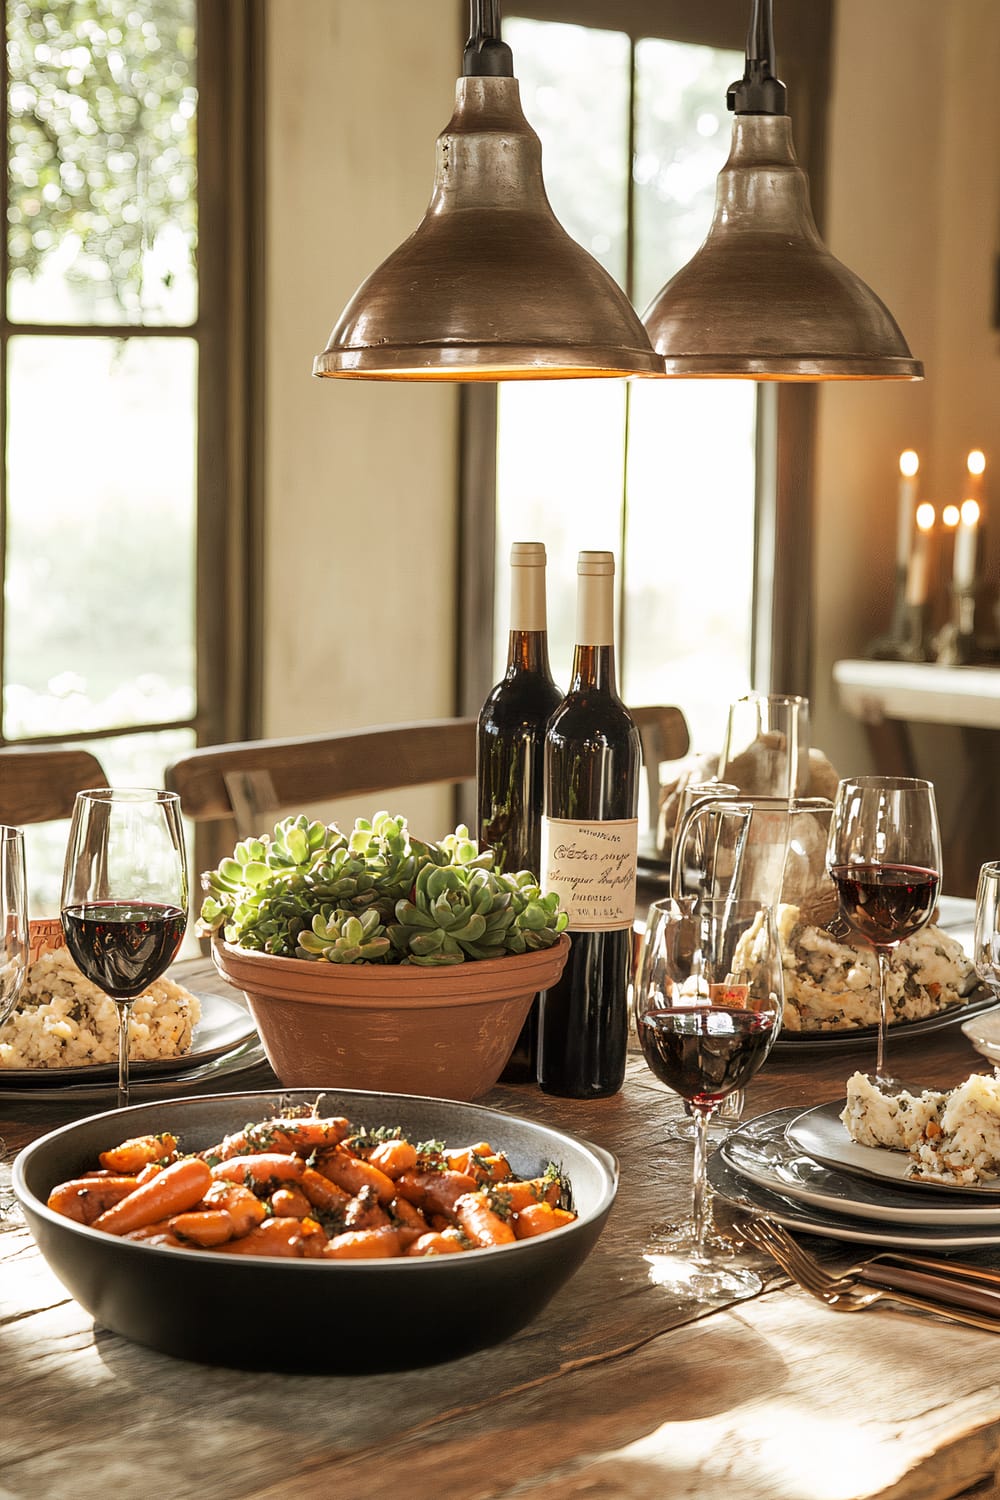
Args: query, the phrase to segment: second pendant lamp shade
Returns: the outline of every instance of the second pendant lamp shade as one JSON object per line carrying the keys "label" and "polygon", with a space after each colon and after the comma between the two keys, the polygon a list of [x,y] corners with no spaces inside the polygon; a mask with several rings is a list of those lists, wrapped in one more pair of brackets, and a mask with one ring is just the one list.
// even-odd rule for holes
{"label": "second pendant lamp shade", "polygon": [[663,368],[633,307],[616,282],[560,225],[549,206],[542,177],[540,141],[522,114],[517,81],[511,76],[464,76],[458,80],[454,115],[437,142],[434,185],[430,205],[416,231],[365,280],[338,319],[326,348],[314,361],[315,375],[396,380],[495,380],[663,374]]}
{"label": "second pendant lamp shade", "polygon": [[642,319],[669,376],[747,378],[762,380],[919,379],[924,374],[890,312],[876,294],[824,246],[813,219],[806,175],[797,163],[783,85],[774,75],[771,0],[754,0],[744,78],[729,90],[729,105],[735,110],[731,153],[719,176],[713,222],[701,248],[656,296]]}

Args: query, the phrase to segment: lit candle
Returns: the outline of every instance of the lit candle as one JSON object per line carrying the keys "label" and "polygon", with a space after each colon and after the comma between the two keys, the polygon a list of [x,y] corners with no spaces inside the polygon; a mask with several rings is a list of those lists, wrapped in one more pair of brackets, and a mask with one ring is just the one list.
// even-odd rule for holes
{"label": "lit candle", "polygon": [[968,478],[966,482],[965,496],[978,502],[982,509],[982,501],[986,461],[984,453],[977,449],[969,452],[967,459],[967,468]]}
{"label": "lit candle", "polygon": [[906,570],[910,557],[914,514],[917,501],[917,475],[919,468],[919,459],[915,450],[906,450],[900,455],[899,462],[900,479],[897,544],[897,569]]}
{"label": "lit candle", "polygon": [[975,578],[978,529],[981,511],[978,501],[972,498],[966,498],[962,503],[960,510],[960,522],[956,537],[954,559],[953,579],[956,590],[967,590],[973,587]]}
{"label": "lit candle", "polygon": [[916,541],[908,565],[905,601],[908,606],[923,606],[927,600],[933,527],[935,522],[935,507],[927,501],[917,507],[915,517],[917,529]]}

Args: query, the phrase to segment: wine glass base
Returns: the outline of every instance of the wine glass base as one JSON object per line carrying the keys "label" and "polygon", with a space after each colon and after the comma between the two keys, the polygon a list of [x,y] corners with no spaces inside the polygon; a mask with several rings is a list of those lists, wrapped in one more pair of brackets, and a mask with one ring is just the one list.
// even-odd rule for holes
{"label": "wine glass base", "polygon": [[[685,1116],[668,1123],[663,1132],[664,1141],[693,1143],[696,1133],[696,1123],[692,1118]],[[739,1120],[713,1116],[709,1121],[707,1127],[707,1140],[710,1145],[717,1146],[727,1139],[730,1132],[740,1124]]]}
{"label": "wine glass base", "polygon": [[906,1083],[891,1075],[881,1074],[871,1072],[864,1075],[867,1081],[885,1097],[894,1097],[909,1091]]}
{"label": "wine glass base", "polygon": [[675,1295],[703,1302],[741,1300],[755,1295],[762,1290],[763,1284],[760,1277],[746,1268],[737,1266],[719,1266],[709,1263],[697,1262],[679,1255],[663,1254],[651,1250],[644,1253],[644,1259],[649,1266],[648,1279],[654,1285]]}
{"label": "wine glass base", "polygon": [[[689,1219],[675,1223],[661,1222],[650,1226],[649,1239],[644,1254],[650,1256],[677,1254],[693,1255],[696,1245],[696,1238],[693,1220]],[[713,1229],[706,1228],[704,1247],[707,1252],[724,1255],[733,1254],[737,1247],[734,1241]]]}

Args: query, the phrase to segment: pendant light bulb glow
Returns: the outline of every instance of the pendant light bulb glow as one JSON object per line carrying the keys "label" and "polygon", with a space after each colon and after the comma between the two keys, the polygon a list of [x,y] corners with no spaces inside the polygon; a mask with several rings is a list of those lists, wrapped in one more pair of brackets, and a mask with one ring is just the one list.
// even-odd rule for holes
{"label": "pendant light bulb glow", "polygon": [[392,380],[455,381],[663,375],[663,366],[628,298],[606,270],[563,229],[551,210],[542,179],[540,142],[523,115],[509,47],[500,40],[499,0],[471,0],[472,27],[452,118],[437,141],[434,186],[426,214],[414,233],[368,277],[349,302],[312,369],[316,376]]}
{"label": "pendant light bulb glow", "polygon": [[728,91],[727,102],[734,115],[731,153],[718,178],[714,219],[702,247],[656,296],[642,319],[669,376],[795,381],[846,379],[921,379],[924,373],[887,307],[869,287],[831,254],[820,239],[810,205],[807,174],[797,165],[783,84],[775,77],[772,0],[753,0],[744,77]]}

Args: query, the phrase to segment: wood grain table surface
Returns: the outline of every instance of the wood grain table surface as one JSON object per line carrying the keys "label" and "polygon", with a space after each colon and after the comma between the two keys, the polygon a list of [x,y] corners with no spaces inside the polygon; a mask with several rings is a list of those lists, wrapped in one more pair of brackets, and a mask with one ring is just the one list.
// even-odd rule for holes
{"label": "wood grain table surface", "polygon": [[[678,1098],[657,1083],[635,1055],[623,1091],[611,1100],[584,1103],[547,1098],[532,1087],[496,1087],[481,1103],[543,1121],[605,1145],[621,1161],[620,1193],[605,1232],[588,1262],[532,1325],[497,1348],[437,1367],[399,1374],[357,1377],[276,1375],[201,1366],[160,1355],[96,1326],[49,1271],[15,1209],[0,1220],[0,1500],[131,1500],[150,1495],[202,1495],[217,1500],[360,1500],[377,1495],[424,1500],[592,1497],[627,1500],[872,1500],[940,1500],[961,1495],[1000,1496],[1000,1338],[886,1304],[858,1316],[841,1316],[806,1296],[754,1253],[748,1258],[767,1278],[763,1294],[726,1308],[679,1304],[651,1283],[641,1253],[651,1223],[687,1209],[692,1148],[664,1140],[664,1126],[681,1112]],[[872,1063],[866,1049],[802,1054],[778,1049],[749,1089],[745,1118],[782,1106],[807,1106],[841,1097],[848,1073]],[[913,1083],[949,1085],[988,1065],[953,1026],[897,1045],[892,1062]],[[44,1131],[114,1103],[33,1101],[0,1095],[0,1130],[9,1155]],[[266,1063],[228,1084],[238,1090],[274,1085]],[[222,986],[208,966],[197,961],[183,975],[195,989]],[[834,1263],[847,1264],[850,1246],[813,1240]],[[254,1307],[246,1315],[267,1322],[268,1307]],[[309,1338],[309,1308],[302,1307],[302,1338]]]}

